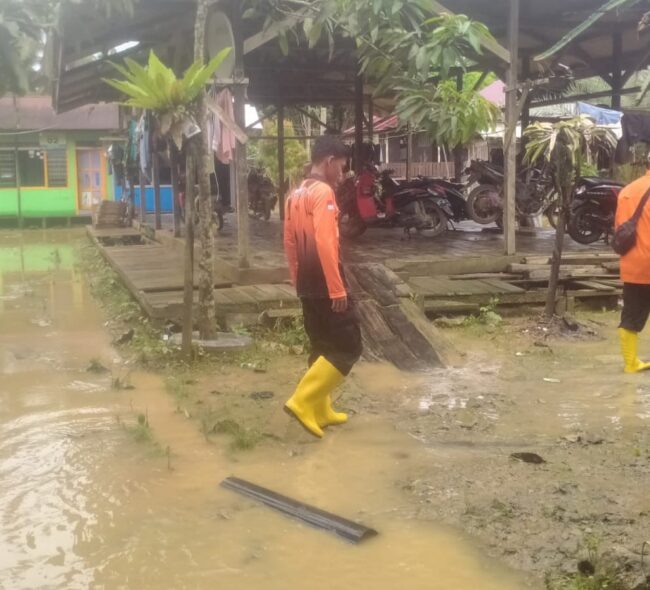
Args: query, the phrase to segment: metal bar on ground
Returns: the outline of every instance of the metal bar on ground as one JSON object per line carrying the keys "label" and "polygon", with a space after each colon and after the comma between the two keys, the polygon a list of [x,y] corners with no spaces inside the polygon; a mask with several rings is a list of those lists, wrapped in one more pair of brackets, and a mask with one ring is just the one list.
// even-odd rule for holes
{"label": "metal bar on ground", "polygon": [[504,142],[505,180],[504,232],[505,250],[505,255],[513,255],[516,251],[516,217],[515,213],[516,205],[516,148],[517,140],[515,131],[517,123],[517,101],[519,28],[520,0],[510,0],[510,6],[508,28],[509,51],[510,61],[506,77],[506,142]]}
{"label": "metal bar on ground", "polygon": [[221,486],[236,492],[247,497],[260,502],[283,513],[301,520],[311,525],[334,533],[346,540],[357,543],[377,535],[377,531],[373,529],[284,496],[252,483],[233,477],[229,477],[222,482]]}

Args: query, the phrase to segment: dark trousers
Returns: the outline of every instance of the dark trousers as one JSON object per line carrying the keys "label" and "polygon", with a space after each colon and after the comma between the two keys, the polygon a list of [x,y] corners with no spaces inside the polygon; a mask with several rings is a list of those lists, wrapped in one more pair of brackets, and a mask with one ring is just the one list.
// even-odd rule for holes
{"label": "dark trousers", "polygon": [[624,283],[623,290],[623,306],[620,327],[633,332],[641,332],[644,328],[650,314],[650,285],[646,284],[642,284]]}
{"label": "dark trousers", "polygon": [[302,298],[302,304],[305,330],[310,340],[311,346],[311,353],[309,359],[310,367],[321,355],[346,377],[360,357],[362,352],[360,325],[354,304],[351,300],[347,311],[342,313],[336,313],[331,309],[332,304],[330,299],[320,299]]}

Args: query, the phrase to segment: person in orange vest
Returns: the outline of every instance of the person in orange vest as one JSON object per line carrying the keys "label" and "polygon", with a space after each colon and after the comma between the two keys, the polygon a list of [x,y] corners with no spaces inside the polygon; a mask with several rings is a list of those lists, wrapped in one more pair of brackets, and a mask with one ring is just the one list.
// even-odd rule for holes
{"label": "person in orange vest", "polygon": [[312,148],[311,169],[305,180],[287,199],[285,208],[284,245],[292,281],[301,300],[305,327],[311,346],[308,370],[298,385],[293,395],[285,404],[285,410],[299,421],[308,432],[319,438],[323,436],[323,427],[346,423],[348,415],[333,410],[331,394],[350,372],[362,353],[360,328],[353,302],[348,293],[340,257],[338,218],[339,214],[335,192],[343,177],[343,171],[348,158],[348,148],[337,138],[326,135],[317,138]]}
{"label": "person in orange vest", "polygon": [[[650,204],[645,207],[638,221],[636,231],[636,242],[633,248],[621,257],[620,270],[623,283],[623,307],[619,331],[625,373],[636,373],[650,369],[650,363],[642,362],[638,357],[638,345],[639,333],[645,328],[650,312]],[[650,155],[646,163],[647,171],[645,175],[623,188],[619,194],[615,222],[617,228],[632,218],[645,194],[650,188]]]}

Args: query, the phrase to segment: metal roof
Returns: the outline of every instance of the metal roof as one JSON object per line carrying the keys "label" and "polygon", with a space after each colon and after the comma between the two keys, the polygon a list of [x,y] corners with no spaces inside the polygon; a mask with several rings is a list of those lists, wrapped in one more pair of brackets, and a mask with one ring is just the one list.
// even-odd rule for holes
{"label": "metal roof", "polygon": [[[114,72],[108,61],[130,55],[142,60],[151,47],[168,63],[179,69],[186,67],[192,59],[194,0],[138,0],[134,17],[114,15],[109,20],[81,3],[65,11],[59,27],[60,35],[52,35],[48,46],[56,75],[54,102],[57,110],[64,111],[86,103],[115,99],[117,94],[100,80]],[[623,78],[646,65],[650,54],[647,38],[637,35],[637,25],[643,13],[650,9],[649,0],[641,0],[631,7],[605,16],[548,62],[529,66],[529,58],[548,48],[603,4],[602,0],[524,0],[521,4],[520,35],[520,68],[522,77],[545,77],[552,65],[560,63],[570,67],[578,78],[599,75],[611,80],[614,69],[615,37],[620,36],[620,62]],[[264,31],[261,22],[245,20],[246,75],[250,79],[249,100],[256,104],[322,104],[353,101],[355,69],[354,46],[343,39],[331,60],[327,46],[320,46],[312,50],[303,47],[292,50],[289,56],[283,56],[270,31]],[[465,14],[486,24],[500,43],[506,44],[509,0],[442,0],[442,4],[451,11]],[[495,56],[486,55],[487,66],[500,74],[506,64]],[[121,44],[136,41],[140,44],[119,54],[109,54]],[[215,6],[230,6],[231,0],[215,0]]]}
{"label": "metal roof", "polygon": [[117,105],[109,104],[86,105],[61,114],[55,113],[50,96],[33,95],[31,96],[16,97],[15,106],[13,97],[6,96],[0,99],[0,129],[8,131],[17,129],[26,130],[115,130],[119,128],[119,109]]}

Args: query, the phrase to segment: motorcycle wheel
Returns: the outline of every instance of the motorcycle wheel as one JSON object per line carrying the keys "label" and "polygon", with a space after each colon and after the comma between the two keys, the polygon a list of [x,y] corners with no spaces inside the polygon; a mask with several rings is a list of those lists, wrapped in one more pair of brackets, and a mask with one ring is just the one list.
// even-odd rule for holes
{"label": "motorcycle wheel", "polygon": [[499,216],[499,212],[495,211],[485,210],[485,206],[480,203],[488,197],[489,193],[500,193],[495,186],[486,184],[481,184],[470,191],[467,202],[467,210],[470,218],[477,223],[482,225],[486,225],[496,222]]}
{"label": "motorcycle wheel", "polygon": [[545,217],[546,217],[549,224],[553,229],[557,229],[558,222],[559,216],[559,197],[554,197],[544,212]]}
{"label": "motorcycle wheel", "polygon": [[448,217],[441,207],[431,201],[426,201],[423,203],[426,214],[432,219],[432,227],[422,228],[418,229],[419,232],[426,232],[427,235],[431,237],[436,237],[446,232],[448,225]]}
{"label": "motorcycle wheel", "polygon": [[353,240],[365,233],[367,226],[361,218],[355,215],[341,213],[339,220],[339,230],[342,237]]}
{"label": "motorcycle wheel", "polygon": [[602,229],[593,227],[592,217],[599,215],[599,211],[590,204],[586,204],[577,208],[572,214],[567,225],[567,230],[572,239],[578,243],[585,245],[591,244],[596,242],[603,238],[604,232]]}
{"label": "motorcycle wheel", "polygon": [[273,208],[273,200],[270,198],[266,198],[264,199],[263,200],[263,209],[262,213],[264,221],[269,221],[271,217],[271,215]]}

